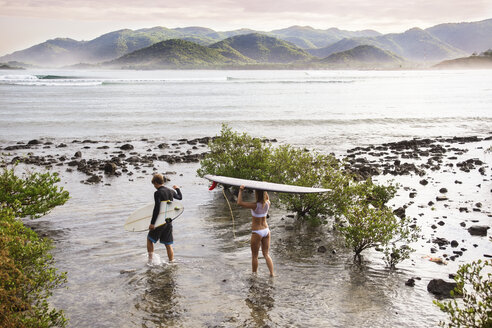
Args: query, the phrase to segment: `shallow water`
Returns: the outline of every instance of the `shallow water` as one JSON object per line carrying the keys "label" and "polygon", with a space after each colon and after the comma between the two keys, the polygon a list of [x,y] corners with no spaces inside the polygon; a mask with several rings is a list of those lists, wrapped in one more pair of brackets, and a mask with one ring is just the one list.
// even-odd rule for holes
{"label": "shallow water", "polygon": [[[491,154],[483,151],[492,145],[488,141],[464,146],[471,150],[455,161],[478,157],[488,165],[487,176],[482,176],[476,171],[466,175],[455,169],[430,174],[428,187],[419,186],[420,176],[398,177],[396,181],[419,192],[407,210],[408,216],[417,218],[423,234],[411,259],[401,264],[396,272],[387,270],[378,251],[367,251],[363,265],[354,265],[350,252],[344,249],[330,225],[317,230],[297,223],[280,209],[273,207],[269,221],[272,232],[271,252],[277,276],[271,279],[262,258],[257,277],[250,274],[250,213],[232,204],[234,220],[220,190],[208,191],[208,182],[195,176],[198,164],[168,164],[156,161],[155,167],[136,170],[134,175],[103,179],[104,183],[93,185],[80,184],[87,176],[59,168],[63,185],[71,194],[70,202],[30,225],[54,237],[56,248],[54,253],[59,269],[68,272],[67,288],[57,290],[51,300],[54,306],[65,310],[71,327],[309,327],[433,327],[444,317],[432,302],[433,297],[425,288],[432,277],[449,280],[448,274],[456,271],[458,265],[492,253],[491,242],[485,237],[471,237],[458,223],[490,224]],[[189,71],[135,72],[29,72],[23,78],[2,78],[8,82],[0,83],[0,139],[2,146],[37,138],[69,144],[67,148],[38,149],[35,153],[72,155],[79,149],[87,159],[107,156],[94,145],[70,144],[73,139],[94,139],[110,145],[110,154],[116,142],[130,140],[138,153],[155,152],[157,143],[218,134],[222,122],[228,123],[235,129],[293,144],[341,154],[350,147],[418,137],[475,135],[488,136],[491,131],[492,78],[488,72],[320,72],[316,71],[258,72]],[[152,267],[146,265],[145,233],[128,233],[121,228],[130,211],[152,200],[153,188],[148,178],[153,169],[162,172],[174,171],[171,183],[181,185],[184,197],[185,212],[174,224],[176,263]],[[455,261],[444,267],[426,260],[433,244],[426,242],[435,236],[458,240],[467,251]],[[448,188],[450,201],[429,206],[443,186]],[[392,204],[396,207],[409,203],[408,191],[401,189]],[[483,202],[482,212],[460,213],[459,206],[473,207],[476,202]],[[70,77],[47,80],[33,77],[47,74]],[[421,278],[412,289],[404,284],[412,276]],[[444,218],[446,224],[435,231],[429,226]],[[165,247],[156,247],[161,259],[166,262]],[[143,143],[142,138],[156,140],[155,144]],[[327,253],[317,252],[319,246],[326,246]],[[453,252],[449,247],[434,256]],[[455,185],[456,178],[464,184]],[[382,182],[390,177],[378,177]]]}

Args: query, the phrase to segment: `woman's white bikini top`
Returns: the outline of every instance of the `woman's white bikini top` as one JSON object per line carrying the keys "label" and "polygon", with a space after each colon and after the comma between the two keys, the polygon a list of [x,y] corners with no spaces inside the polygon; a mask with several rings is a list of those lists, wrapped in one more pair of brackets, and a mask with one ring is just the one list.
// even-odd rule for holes
{"label": "woman's white bikini top", "polygon": [[257,203],[257,206],[255,210],[251,210],[251,213],[253,217],[262,218],[262,217],[266,217],[270,206],[270,202],[268,201],[264,204],[263,204],[260,202]]}

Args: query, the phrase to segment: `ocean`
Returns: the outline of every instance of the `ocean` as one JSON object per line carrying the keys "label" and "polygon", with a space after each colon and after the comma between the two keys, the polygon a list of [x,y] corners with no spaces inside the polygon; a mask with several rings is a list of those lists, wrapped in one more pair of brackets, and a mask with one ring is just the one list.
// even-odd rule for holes
{"label": "ocean", "polygon": [[[71,193],[71,201],[46,216],[29,224],[54,239],[56,267],[68,273],[67,288],[57,289],[50,300],[54,306],[65,310],[71,327],[435,327],[444,317],[425,288],[431,278],[448,279],[459,265],[492,252],[488,237],[470,237],[458,224],[464,220],[490,225],[491,155],[486,151],[492,144],[488,141],[469,146],[464,158],[477,157],[486,163],[486,177],[473,173],[451,192],[456,204],[427,206],[428,199],[435,196],[431,187],[421,191],[417,176],[394,178],[399,182],[420,190],[414,204],[407,209],[407,214],[416,217],[423,228],[423,236],[415,247],[417,251],[395,271],[387,270],[376,251],[368,252],[362,265],[353,264],[351,255],[335,237],[329,227],[313,228],[296,222],[281,209],[272,209],[269,223],[272,230],[271,253],[278,276],[270,279],[262,257],[257,277],[250,274],[250,213],[232,204],[235,224],[221,191],[208,191],[208,182],[196,176],[197,163],[179,164],[156,163],[154,168],[136,168],[132,174],[105,178],[103,183],[87,185],[83,173],[53,166],[62,179],[61,185]],[[286,144],[341,156],[350,148],[418,138],[458,137],[469,136],[490,137],[492,130],[492,76],[489,71],[229,71],[195,70],[169,71],[91,71],[41,69],[17,71],[0,71],[0,148],[37,139],[49,146],[36,148],[35,154],[69,157],[81,150],[83,158],[103,158],[120,149],[111,149],[124,142],[133,144],[138,154],[157,152],[156,143],[218,135],[223,123],[236,131],[276,140],[276,144]],[[168,172],[172,184],[181,185],[185,212],[174,224],[176,263],[153,267],[146,266],[145,233],[126,233],[121,226],[130,212],[152,200],[153,189],[149,179],[153,171]],[[457,239],[466,251],[457,261],[442,267],[423,258],[429,254],[429,240],[442,234]],[[481,201],[483,211],[462,215],[455,207]],[[453,187],[456,172],[435,172],[434,178]],[[432,223],[445,217],[447,224],[438,231],[428,228]],[[110,147],[106,150],[75,141],[91,140]],[[400,206],[406,193],[402,191],[392,204]],[[411,277],[418,277],[415,288],[404,285]],[[165,248],[157,246],[157,251],[165,262]],[[318,253],[319,245],[327,246],[328,252]],[[62,143],[69,146],[64,148],[50,147]],[[28,157],[31,150],[20,153]]]}

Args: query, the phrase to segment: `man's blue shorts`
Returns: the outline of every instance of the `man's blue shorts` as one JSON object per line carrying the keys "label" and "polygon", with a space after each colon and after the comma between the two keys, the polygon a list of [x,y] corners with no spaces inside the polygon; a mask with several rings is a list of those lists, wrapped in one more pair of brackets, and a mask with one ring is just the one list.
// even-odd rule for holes
{"label": "man's blue shorts", "polygon": [[152,242],[155,243],[158,241],[163,244],[168,245],[172,245],[173,243],[173,232],[172,221],[170,219],[166,220],[167,223],[154,229],[154,230],[149,231],[147,238]]}

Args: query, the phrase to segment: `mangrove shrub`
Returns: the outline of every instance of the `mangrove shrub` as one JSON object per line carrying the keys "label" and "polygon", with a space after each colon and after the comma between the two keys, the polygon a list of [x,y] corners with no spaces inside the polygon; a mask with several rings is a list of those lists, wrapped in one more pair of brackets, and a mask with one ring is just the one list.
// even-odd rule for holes
{"label": "mangrove shrub", "polygon": [[449,323],[440,322],[440,326],[447,327],[492,328],[492,260],[478,260],[468,264],[461,265],[454,278],[457,284],[454,292],[450,292],[455,296],[462,296],[461,300],[442,301],[436,300],[434,302],[442,311],[448,314]]}
{"label": "mangrove shrub", "polygon": [[200,177],[210,174],[301,186],[316,187],[331,189],[331,193],[293,194],[279,193],[276,199],[289,211],[296,213],[298,220],[305,220],[316,225],[325,222],[328,217],[335,218],[348,247],[354,251],[356,258],[360,258],[361,252],[368,248],[379,246],[385,249],[385,258],[388,266],[393,267],[399,262],[407,258],[412,249],[406,245],[418,237],[407,218],[397,218],[385,204],[394,197],[398,186],[391,185],[377,185],[370,180],[358,181],[345,169],[346,163],[337,159],[334,155],[329,155],[285,145],[274,147],[245,133],[239,134],[224,124],[220,134],[209,143],[210,151],[201,162],[201,166],[197,172]]}
{"label": "mangrove shrub", "polygon": [[62,312],[50,307],[47,300],[52,295],[52,290],[65,282],[66,278],[65,273],[58,273],[54,266],[54,261],[50,251],[53,245],[49,239],[39,237],[34,231],[24,225],[19,218],[26,216],[37,218],[48,212],[53,208],[66,202],[69,197],[68,193],[55,184],[60,181],[56,174],[48,173],[27,173],[20,177],[15,174],[14,169],[4,168],[0,178],[0,326],[5,328],[16,327],[61,327],[67,324]]}

